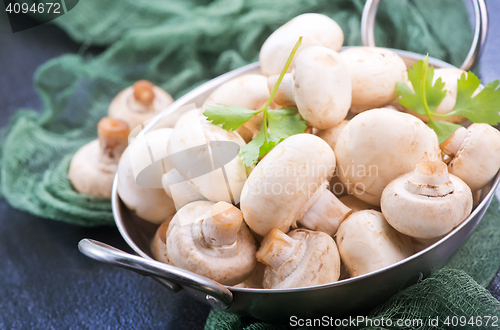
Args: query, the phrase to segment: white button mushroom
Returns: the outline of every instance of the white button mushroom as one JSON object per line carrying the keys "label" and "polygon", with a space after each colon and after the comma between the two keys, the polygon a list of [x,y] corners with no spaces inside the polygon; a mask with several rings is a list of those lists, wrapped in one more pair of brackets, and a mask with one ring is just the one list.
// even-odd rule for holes
{"label": "white button mushroom", "polygon": [[258,260],[267,266],[264,273],[263,287],[270,289],[279,289],[305,287],[330,283],[335,282],[339,279],[340,273],[340,259],[338,249],[332,237],[322,232],[318,232],[302,229],[291,231],[288,235],[277,229],[273,229],[264,238],[256,255]]}
{"label": "white button mushroom", "polygon": [[132,130],[133,129],[160,112],[173,103],[173,98],[166,92],[160,88],[145,80],[136,81],[133,86],[127,88],[122,91],[114,98],[109,107],[108,112],[109,117],[117,118],[126,121]]}
{"label": "white button mushroom", "polygon": [[[344,41],[344,36],[342,30],[338,24],[330,18],[324,15],[312,13],[308,13],[297,16],[279,28],[270,35],[263,45],[260,51],[259,58],[262,73],[267,76],[280,74],[286,62],[291,51],[299,37],[303,37],[302,43],[298,53],[311,46],[323,46],[331,49],[335,51],[339,51]],[[293,62],[289,69],[291,71],[293,67]]]}
{"label": "white button mushroom", "polygon": [[336,141],[337,141],[339,136],[341,132],[345,127],[348,124],[349,120],[344,120],[337,125],[331,128],[317,131],[315,134],[316,135],[324,140],[329,144],[332,149],[333,150],[334,150]]}
{"label": "white button mushroom", "polygon": [[129,127],[125,121],[105,117],[100,120],[97,126],[98,134],[98,139],[91,142],[79,149],[72,159],[70,164],[68,176],[74,188],[80,193],[105,198],[110,198],[114,178],[117,168],[119,160],[128,143]]}
{"label": "white button mushroom", "polygon": [[383,268],[389,266],[406,258],[413,254],[413,249],[411,239],[392,228],[381,213],[373,210],[365,210],[354,213],[350,216],[341,224],[337,233],[337,243],[340,255],[343,262],[352,277],[363,275]]}
{"label": "white button mushroom", "polygon": [[159,164],[160,173],[150,173],[148,178],[142,177],[143,181],[150,183],[153,188],[144,187],[137,183],[137,178],[139,173],[151,164],[150,153],[155,157],[155,160],[160,160],[166,157],[167,142],[173,130],[169,128],[162,128],[148,133],[146,137],[138,140],[136,139],[128,146],[120,160],[118,167],[118,182],[117,191],[121,199],[128,208],[133,211],[144,220],[157,224],[164,222],[167,218],[175,213],[175,206],[173,202],[161,187],[161,176],[164,170],[169,170]]}
{"label": "white button mushroom", "polygon": [[441,144],[442,151],[448,156],[453,158],[448,166],[449,172],[459,177],[470,187],[473,192],[477,191],[486,185],[495,175],[500,167],[500,132],[489,124],[471,124],[468,128],[460,128],[453,133],[450,137]]}
{"label": "white button mushroom", "polygon": [[[210,95],[204,103],[203,110],[211,106],[222,106],[222,104],[229,104],[253,110],[257,110],[261,108],[265,102],[269,99],[270,95],[267,85],[267,77],[256,74],[245,74],[229,81],[221,85],[213,92]],[[262,121],[262,114],[259,114],[236,130],[247,143],[259,132]]]}
{"label": "white button mushroom", "polygon": [[[247,178],[246,169],[236,149],[225,146],[221,152],[229,154],[234,151],[234,158],[226,164],[219,164],[214,150],[214,141],[232,141],[237,148],[245,145],[244,140],[235,132],[226,131],[219,126],[211,124],[202,117],[187,113],[185,117],[181,117],[183,124],[177,125],[168,141],[168,152],[170,161],[173,166],[188,183],[194,189],[207,199],[215,202],[222,201],[239,203],[241,191]],[[173,157],[176,153],[180,157]]]}
{"label": "white button mushroom", "polygon": [[460,178],[448,173],[446,164],[442,162],[423,162],[417,164],[415,170],[399,177],[387,185],[382,194],[381,205],[382,212],[390,225],[400,232],[409,236],[420,238],[434,238],[446,234],[464,220],[470,213],[472,209],[472,195],[470,189]]}
{"label": "white button mushroom", "polygon": [[335,147],[335,154],[337,158],[338,171],[340,180],[355,197],[375,206],[380,205],[380,197],[385,186],[397,177],[414,169],[416,164],[423,161],[437,161],[441,159],[441,153],[435,132],[414,116],[389,109],[382,108],[366,111],[354,117],[341,132]]}
{"label": "white button mushroom", "polygon": [[170,264],[170,260],[169,260],[166,242],[166,238],[168,227],[170,223],[173,218],[173,214],[165,221],[159,226],[152,241],[150,246],[153,257],[157,260],[165,263]]}
{"label": "white button mushroom", "polygon": [[[293,72],[286,74],[278,89],[278,101],[291,106],[296,106],[301,116],[313,127],[321,130],[334,127],[340,124],[347,114],[351,105],[352,91],[348,67],[339,54],[328,48],[320,46],[315,46],[304,49],[295,56],[295,66]],[[278,77],[269,77],[268,82],[271,91],[274,87]]]}
{"label": "white button mushroom", "polygon": [[394,101],[397,97],[396,88],[398,82],[406,83],[407,77],[407,68],[402,58],[394,52],[386,48],[370,47],[353,47],[341,52],[340,55],[349,68],[352,85],[352,103],[351,112],[358,113],[366,110],[384,106]]}
{"label": "white button mushroom", "polygon": [[380,208],[369,204],[361,200],[360,200],[352,195],[347,195],[339,198],[340,201],[354,212],[356,212],[364,210],[373,210],[380,211]]}
{"label": "white button mushroom", "polygon": [[230,204],[223,202],[215,204],[211,202],[198,201],[188,204],[180,209],[169,224],[166,239],[168,255],[171,264],[207,277],[225,285],[234,285],[240,283],[250,276],[257,263],[255,255],[257,249],[255,240],[244,222],[240,210]]}
{"label": "white button mushroom", "polygon": [[335,155],[326,142],[316,136],[309,134],[297,134],[287,138],[268,153],[257,165],[250,175],[242,190],[240,206],[249,227],[259,235],[264,236],[274,227],[288,233],[290,226],[296,227],[298,222],[303,226],[315,230],[321,230],[333,235],[342,221],[350,214],[351,210],[343,205],[327,188],[328,183],[335,169]]}

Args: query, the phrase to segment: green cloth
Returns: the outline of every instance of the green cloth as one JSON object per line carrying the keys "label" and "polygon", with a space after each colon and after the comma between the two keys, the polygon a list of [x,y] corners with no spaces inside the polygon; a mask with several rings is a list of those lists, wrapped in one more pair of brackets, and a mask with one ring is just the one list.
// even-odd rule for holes
{"label": "green cloth", "polygon": [[[345,35],[345,45],[360,45],[360,20],[364,0],[253,0],[220,0],[212,2],[205,0],[113,0],[86,0],[53,22],[83,45],[80,55],[66,55],[52,60],[39,68],[34,78],[34,84],[43,102],[41,112],[25,109],[16,113],[9,126],[0,131],[0,192],[12,206],[43,217],[86,226],[113,224],[109,200],[93,198],[75,193],[66,175],[70,159],[77,149],[96,137],[96,123],[106,114],[109,103],[118,92],[139,79],[149,79],[177,97],[208,80],[227,71],[257,60],[259,48],[271,32],[294,16],[307,12],[321,12],[333,18],[341,25]],[[499,242],[498,203],[494,201],[481,225],[467,245],[449,265],[460,270],[446,269],[402,292],[369,314],[373,317],[396,317],[400,315],[471,315],[480,311],[500,316],[500,307],[497,301],[480,286],[489,282],[498,268]],[[467,54],[472,38],[467,13],[462,2],[455,0],[384,0],[380,6],[376,31],[378,45],[408,50],[436,57],[459,66]],[[252,322],[227,313],[213,311],[207,321],[207,329],[237,329]],[[91,45],[108,46],[102,54],[93,58],[85,54],[86,47]],[[262,323],[253,323],[248,329],[274,329],[278,327]]]}

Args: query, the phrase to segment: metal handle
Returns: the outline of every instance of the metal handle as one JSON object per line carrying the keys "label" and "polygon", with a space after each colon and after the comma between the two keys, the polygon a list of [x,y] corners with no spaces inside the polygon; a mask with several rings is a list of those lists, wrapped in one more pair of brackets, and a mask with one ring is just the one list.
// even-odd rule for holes
{"label": "metal handle", "polygon": [[232,302],[233,296],[230,290],[217,282],[200,275],[169,265],[130,254],[98,241],[87,239],[82,239],[78,245],[80,252],[89,257],[95,260],[131,270],[145,276],[150,276],[157,277],[178,283],[179,285],[188,287],[198,292],[205,294],[205,299],[208,304],[217,309],[222,310],[228,309]]}
{"label": "metal handle", "polygon": [[[488,30],[488,12],[485,0],[473,0],[473,4],[475,13],[475,28],[473,42],[468,54],[460,68],[467,71],[474,67],[478,60],[485,43]],[[361,30],[362,44],[365,46],[376,47],[374,30],[377,10],[380,2],[380,0],[367,0],[363,12],[361,22]]]}

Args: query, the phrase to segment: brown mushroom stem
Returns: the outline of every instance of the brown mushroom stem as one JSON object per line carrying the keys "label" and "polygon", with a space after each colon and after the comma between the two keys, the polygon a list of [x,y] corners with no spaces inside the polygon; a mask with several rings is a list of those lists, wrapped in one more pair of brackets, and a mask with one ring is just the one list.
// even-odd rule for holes
{"label": "brown mushroom stem", "polygon": [[133,92],[134,98],[138,103],[139,103],[145,106],[149,106],[153,103],[155,96],[154,90],[153,89],[154,85],[150,82],[146,80],[140,80],[136,82],[135,82],[133,86],[134,94]]}
{"label": "brown mushroom stem", "polygon": [[259,249],[256,254],[256,257],[258,261],[276,270],[280,268],[286,261],[290,259],[295,252],[300,242],[287,235],[278,229],[272,229],[264,238]]}
{"label": "brown mushroom stem", "polygon": [[432,197],[439,197],[447,195],[454,191],[454,186],[450,179],[446,164],[442,162],[421,162],[416,165],[416,168],[411,177],[405,182],[404,186],[406,190],[414,194]]}
{"label": "brown mushroom stem", "polygon": [[303,226],[312,230],[324,232],[331,236],[333,236],[342,222],[352,213],[352,209],[343,204],[332,192],[327,189],[325,189],[322,193],[317,201],[310,207],[301,220],[297,221]]}
{"label": "brown mushroom stem", "polygon": [[234,206],[226,202],[222,201],[213,205],[210,210],[210,216],[203,220],[202,229],[205,242],[211,246],[218,246],[218,247],[232,244],[237,240],[239,231],[243,220],[243,216],[240,210]]}
{"label": "brown mushroom stem", "polygon": [[128,136],[130,131],[127,123],[119,119],[112,118],[108,117],[104,117],[98,122],[97,126],[99,143],[103,152],[103,156],[112,159],[116,159],[117,161],[127,146],[128,144]]}
{"label": "brown mushroom stem", "polygon": [[453,134],[444,141],[441,143],[440,147],[443,152],[444,153],[448,156],[452,158],[456,156],[461,146],[467,135],[467,129],[464,127],[460,127],[462,128],[457,129]]}

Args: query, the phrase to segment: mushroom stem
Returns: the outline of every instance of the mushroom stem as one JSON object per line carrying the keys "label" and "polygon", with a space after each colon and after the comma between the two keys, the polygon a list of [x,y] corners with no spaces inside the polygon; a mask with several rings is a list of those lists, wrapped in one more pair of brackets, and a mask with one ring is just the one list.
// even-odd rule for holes
{"label": "mushroom stem", "polygon": [[239,230],[243,220],[243,215],[239,209],[229,203],[222,201],[213,205],[210,210],[210,216],[203,220],[202,229],[205,242],[211,246],[221,246],[233,244],[237,239]]}
{"label": "mushroom stem", "polygon": [[322,193],[317,201],[310,207],[301,220],[297,221],[302,225],[307,228],[312,230],[324,232],[331,236],[333,236],[342,222],[352,213],[352,209],[343,204],[332,192],[327,189],[325,189]]}
{"label": "mushroom stem", "polygon": [[450,179],[447,167],[445,163],[439,161],[437,162],[422,162],[417,164],[415,170],[409,180],[405,182],[405,189],[413,194],[434,197],[438,197],[447,195],[453,192],[454,187]]}
{"label": "mushroom stem", "polygon": [[108,117],[104,117],[98,122],[97,126],[99,143],[103,152],[103,156],[112,159],[119,159],[119,158],[127,146],[128,144],[128,136],[130,131],[127,123],[119,119],[112,118]]}
{"label": "mushroom stem", "polygon": [[153,103],[155,96],[153,88],[154,86],[152,83],[146,80],[140,80],[136,82],[135,82],[133,86],[134,94],[133,92],[134,98],[138,103],[139,103],[145,106],[149,106]]}
{"label": "mushroom stem", "polygon": [[[295,98],[293,92],[293,77],[291,73],[288,73],[284,75],[282,80],[273,99],[274,102],[280,105],[287,107],[296,107]],[[268,87],[271,92],[273,90],[277,82],[279,75],[275,75],[268,78]]]}
{"label": "mushroom stem", "polygon": [[256,254],[256,257],[258,261],[276,270],[280,268],[285,262],[291,258],[300,243],[300,242],[287,235],[278,229],[272,229],[264,238],[259,249]]}
{"label": "mushroom stem", "polygon": [[448,156],[452,158],[456,156],[461,146],[467,135],[467,129],[464,127],[460,127],[462,128],[457,129],[453,134],[444,141],[441,143],[440,147],[443,152],[444,153]]}

